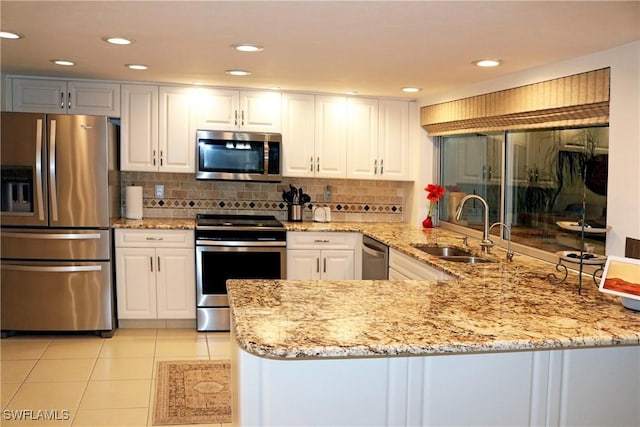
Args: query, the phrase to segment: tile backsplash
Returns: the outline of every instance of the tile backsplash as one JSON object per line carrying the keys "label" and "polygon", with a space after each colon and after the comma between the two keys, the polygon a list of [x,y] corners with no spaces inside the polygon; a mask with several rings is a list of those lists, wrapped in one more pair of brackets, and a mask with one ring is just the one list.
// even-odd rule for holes
{"label": "tile backsplash", "polygon": [[[311,197],[311,203],[305,206],[303,219],[307,221],[312,219],[312,210],[314,206],[329,206],[332,211],[332,221],[393,222],[403,222],[403,182],[386,181],[306,178],[285,178],[279,183],[238,182],[230,181],[196,181],[194,174],[132,172],[121,172],[121,196],[123,217],[125,202],[125,190],[128,185],[143,186],[143,218],[192,218],[198,213],[223,214],[263,214],[274,215],[281,220],[287,220],[287,207],[282,198],[282,190],[289,190],[289,184],[302,189]],[[155,185],[164,185],[164,198],[155,198]],[[330,194],[329,199],[325,202],[327,186]]]}

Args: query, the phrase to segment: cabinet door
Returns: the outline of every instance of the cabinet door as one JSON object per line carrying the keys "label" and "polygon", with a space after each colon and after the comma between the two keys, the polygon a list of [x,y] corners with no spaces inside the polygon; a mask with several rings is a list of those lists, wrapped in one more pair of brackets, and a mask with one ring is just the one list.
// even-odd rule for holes
{"label": "cabinet door", "polygon": [[315,130],[315,95],[303,94],[284,94],[282,98],[282,129],[283,151],[283,176],[308,177],[314,177],[314,152]]}
{"label": "cabinet door", "polygon": [[329,96],[316,96],[315,155],[315,177],[340,178],[345,178],[347,162],[346,159],[346,137],[347,103],[345,97]]}
{"label": "cabinet door", "polygon": [[155,248],[116,248],[116,279],[118,319],[156,319],[156,309]]}
{"label": "cabinet door", "polygon": [[67,83],[67,113],[72,114],[101,115],[112,117],[120,117],[120,84],[112,83],[84,82],[71,81]]}
{"label": "cabinet door", "polygon": [[379,175],[380,169],[378,153],[378,99],[354,98],[348,100],[347,107],[347,177],[357,179],[374,179]]}
{"label": "cabinet door", "polygon": [[279,133],[281,129],[281,95],[279,92],[265,91],[244,91],[240,93],[240,110],[239,125],[242,130],[251,131],[258,131]]}
{"label": "cabinet door", "polygon": [[66,104],[67,88],[66,81],[62,80],[30,79],[31,78],[13,78],[13,111],[18,112],[26,112],[45,113],[62,114],[66,113]]}
{"label": "cabinet door", "polygon": [[[128,171],[157,171],[158,121],[158,87],[146,85],[122,85],[121,152],[121,170]],[[157,153],[154,158],[154,149]]]}
{"label": "cabinet door", "polygon": [[239,92],[235,90],[201,89],[194,91],[192,106],[195,113],[195,123],[196,129],[221,130],[237,130],[239,125]]}
{"label": "cabinet door", "polygon": [[318,250],[287,250],[287,279],[292,280],[316,280],[320,279],[320,260],[321,252]]}
{"label": "cabinet door", "polygon": [[164,248],[157,248],[156,253],[157,300],[157,317],[161,319],[195,319],[195,307],[196,303],[195,290],[195,255],[193,249]]}
{"label": "cabinet door", "polygon": [[195,173],[195,120],[192,116],[191,98],[194,92],[191,88],[173,87],[160,87],[159,92],[159,130],[157,160],[159,172],[167,172]]}
{"label": "cabinet door", "polygon": [[355,268],[354,255],[354,251],[348,250],[326,250],[321,252],[322,264],[321,278],[327,280],[351,280],[355,279],[354,268]]}
{"label": "cabinet door", "polygon": [[410,163],[409,114],[409,103],[405,101],[387,100],[381,100],[379,103],[379,140],[378,144],[379,170],[379,175],[382,179],[389,180],[407,180],[410,174],[409,167]]}

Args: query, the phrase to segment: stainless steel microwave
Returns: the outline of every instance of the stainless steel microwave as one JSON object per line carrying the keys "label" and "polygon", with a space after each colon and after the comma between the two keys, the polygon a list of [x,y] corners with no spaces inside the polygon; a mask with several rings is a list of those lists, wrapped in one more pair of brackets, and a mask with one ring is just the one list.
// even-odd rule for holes
{"label": "stainless steel microwave", "polygon": [[225,131],[198,130],[196,134],[196,143],[197,149],[196,158],[197,166],[196,179],[207,180],[240,180],[278,182],[282,179],[282,164],[281,160],[282,142],[282,134],[269,133]]}

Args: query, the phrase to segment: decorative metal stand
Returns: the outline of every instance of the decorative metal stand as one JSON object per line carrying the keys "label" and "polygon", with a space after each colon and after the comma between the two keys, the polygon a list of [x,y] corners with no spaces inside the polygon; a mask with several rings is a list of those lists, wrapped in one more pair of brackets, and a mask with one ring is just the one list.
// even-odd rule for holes
{"label": "decorative metal stand", "polygon": [[[556,271],[563,272],[563,278],[558,278],[555,273],[548,274],[547,278],[554,284],[561,284],[568,278],[568,269],[564,262],[579,264],[579,285],[578,292],[581,293],[582,280],[584,261],[582,258],[582,251],[580,254],[580,259],[576,259],[575,261],[560,257],[558,262],[555,267]],[[594,284],[598,285],[598,280],[602,275],[606,261],[606,258],[591,261],[588,265],[599,266],[592,274]]]}

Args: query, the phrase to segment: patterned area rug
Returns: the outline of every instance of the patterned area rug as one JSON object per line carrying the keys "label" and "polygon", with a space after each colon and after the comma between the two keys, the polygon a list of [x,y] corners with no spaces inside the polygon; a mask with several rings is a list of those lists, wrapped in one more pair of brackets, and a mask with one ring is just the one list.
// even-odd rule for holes
{"label": "patterned area rug", "polygon": [[164,425],[210,423],[231,423],[231,395],[230,391],[231,375],[230,362],[222,360],[209,360],[207,361],[159,361],[156,379],[156,400],[153,421],[153,425]]}

